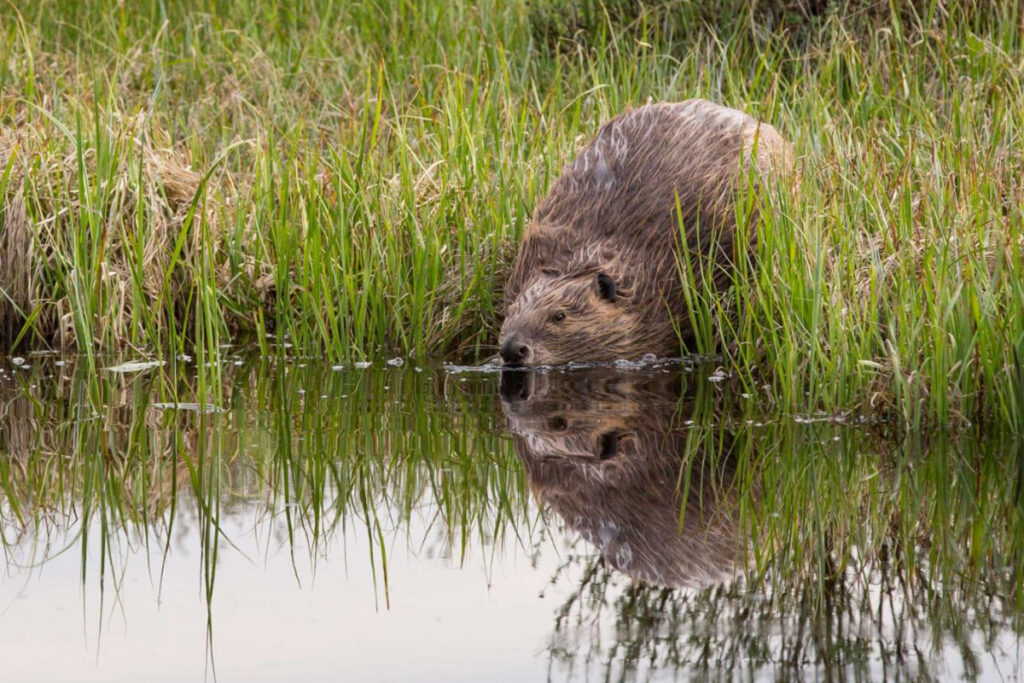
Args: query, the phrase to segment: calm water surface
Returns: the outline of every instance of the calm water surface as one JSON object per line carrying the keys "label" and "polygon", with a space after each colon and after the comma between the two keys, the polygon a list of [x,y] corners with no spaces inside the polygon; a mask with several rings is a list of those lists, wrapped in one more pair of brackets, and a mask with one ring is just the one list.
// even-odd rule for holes
{"label": "calm water surface", "polygon": [[735,387],[713,366],[666,364],[651,367],[504,373],[377,362],[365,367],[227,357],[213,366],[187,359],[150,367],[30,357],[0,360],[0,515],[3,527],[0,573],[0,652],[5,680],[461,680],[920,679],[1017,680],[1021,677],[1024,549],[1024,467],[1019,439],[989,434],[894,439],[882,423],[774,410],[769,396]]}

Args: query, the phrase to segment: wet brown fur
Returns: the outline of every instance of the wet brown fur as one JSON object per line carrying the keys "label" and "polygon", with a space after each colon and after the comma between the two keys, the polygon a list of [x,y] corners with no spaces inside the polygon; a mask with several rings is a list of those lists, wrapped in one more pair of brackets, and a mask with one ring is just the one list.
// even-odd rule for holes
{"label": "wet brown fur", "polygon": [[[743,169],[754,163],[758,175],[790,168],[792,156],[789,145],[774,128],[737,111],[699,99],[676,103],[651,104],[627,111],[603,125],[595,138],[564,171],[539,206],[526,232],[505,289],[506,318],[502,327],[500,345],[512,338],[531,347],[525,365],[554,365],[572,361],[596,361],[638,358],[647,353],[668,357],[679,355],[680,343],[690,332],[677,255],[680,251],[680,219],[685,227],[685,245],[699,284],[705,272],[711,273],[715,292],[727,288],[736,232],[734,196]],[[606,273],[615,282],[615,299],[602,298],[595,279],[598,273]],[[559,311],[565,313],[564,321],[554,318]]]}

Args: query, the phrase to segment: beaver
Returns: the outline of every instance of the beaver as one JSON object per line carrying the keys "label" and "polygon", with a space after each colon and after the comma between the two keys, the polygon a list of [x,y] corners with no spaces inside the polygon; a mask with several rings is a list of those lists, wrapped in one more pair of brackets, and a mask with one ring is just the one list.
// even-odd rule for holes
{"label": "beaver", "polygon": [[[792,150],[776,129],[741,112],[699,98],[678,103],[650,104],[626,111],[603,125],[594,139],[554,183],[527,228],[504,292],[506,315],[499,337],[500,356],[507,366],[531,366],[638,358],[652,353],[660,357],[675,357],[692,333],[685,303],[679,258],[688,254],[697,285],[702,288],[708,274],[714,291],[720,294],[729,285],[736,227],[735,194],[746,167],[753,170],[754,181],[766,177],[768,172],[787,171],[792,163]],[[745,231],[753,242],[754,229]]]}
{"label": "beaver", "polygon": [[680,428],[692,405],[687,399],[681,403],[681,371],[660,375],[620,373],[611,368],[595,368],[569,373],[505,373],[502,379],[502,405],[517,456],[522,461],[533,495],[564,520],[567,527],[595,546],[609,565],[635,579],[657,586],[698,588],[735,578],[742,568],[743,549],[739,523],[732,436],[722,429],[697,440],[693,431]]}

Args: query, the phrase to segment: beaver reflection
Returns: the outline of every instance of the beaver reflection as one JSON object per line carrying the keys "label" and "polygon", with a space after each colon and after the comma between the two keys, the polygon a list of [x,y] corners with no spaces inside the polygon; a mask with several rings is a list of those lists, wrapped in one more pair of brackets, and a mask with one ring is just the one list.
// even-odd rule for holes
{"label": "beaver reflection", "polygon": [[597,547],[608,564],[640,581],[670,587],[697,587],[731,578],[742,551],[737,540],[736,504],[732,492],[732,439],[716,430],[714,436],[697,443],[698,432],[682,428],[688,402],[680,403],[681,373],[623,374],[610,369],[557,373],[504,372],[501,387],[502,404],[517,453],[524,465],[533,493],[586,540]]}

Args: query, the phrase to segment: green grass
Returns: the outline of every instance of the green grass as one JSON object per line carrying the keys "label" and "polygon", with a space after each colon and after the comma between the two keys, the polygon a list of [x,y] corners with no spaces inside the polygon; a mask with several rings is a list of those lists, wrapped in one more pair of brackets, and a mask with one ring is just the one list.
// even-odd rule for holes
{"label": "green grass", "polygon": [[811,16],[751,13],[725,1],[696,10],[690,4],[477,2],[408,0],[391,3],[299,2],[71,2],[54,0],[23,8],[0,5],[0,188],[0,340],[6,348],[58,347],[86,352],[133,349],[166,358],[201,347],[211,357],[227,341],[262,343],[272,331],[298,354],[344,360],[388,354],[482,358],[492,354],[501,313],[499,292],[522,228],[552,179],[601,122],[631,104],[701,96],[745,110],[775,124],[797,147],[798,182],[765,198],[756,269],[741,268],[732,298],[704,301],[702,351],[723,353],[741,385],[785,410],[878,413],[909,429],[993,421],[1019,433],[1024,426],[1024,288],[1021,18],[1014,4],[968,11],[953,3],[895,3]]}

